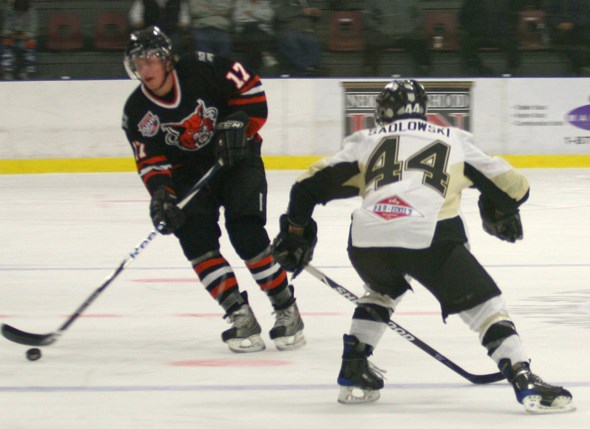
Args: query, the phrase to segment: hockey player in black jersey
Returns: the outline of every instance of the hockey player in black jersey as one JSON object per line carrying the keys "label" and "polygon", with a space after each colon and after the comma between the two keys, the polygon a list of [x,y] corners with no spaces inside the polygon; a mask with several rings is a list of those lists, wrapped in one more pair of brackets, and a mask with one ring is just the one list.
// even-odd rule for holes
{"label": "hockey player in black jersey", "polygon": [[408,278],[414,278],[430,291],[440,303],[444,318],[456,313],[479,337],[482,344],[513,387],[518,401],[530,412],[562,412],[574,409],[570,391],[545,383],[531,371],[529,358],[495,282],[468,250],[466,233],[460,215],[461,190],[474,185],[480,192],[479,205],[485,231],[505,241],[514,242],[524,237],[518,207],[528,199],[529,187],[526,178],[501,159],[488,156],[473,144],[473,134],[456,128],[440,127],[426,122],[427,94],[418,81],[392,81],[376,98],[375,120],[378,126],[352,134],[344,140],[342,149],[335,155],[316,164],[293,185],[287,213],[281,217],[280,232],[273,244],[273,251],[278,261],[289,271],[300,271],[311,259],[316,241],[316,226],[312,218],[314,207],[332,200],[360,195],[363,199],[361,207],[353,212],[349,239],[348,254],[353,266],[365,284],[366,294],[360,298],[352,318],[350,333],[344,336],[344,347],[338,383],[341,387],[338,400],[344,404],[376,401],[383,386],[382,373],[369,363],[368,359],[382,337],[390,317],[406,292],[411,289]]}
{"label": "hockey player in black jersey", "polygon": [[[267,185],[264,167],[260,154],[262,140],[258,133],[268,117],[266,98],[259,76],[238,62],[203,52],[197,52],[178,59],[174,58],[169,38],[155,26],[131,34],[125,53],[125,68],[142,82],[129,97],[124,107],[123,127],[132,148],[139,174],[151,196],[150,213],[153,223],[164,234],[174,234],[178,239],[183,251],[206,290],[221,306],[232,327],[222,333],[222,339],[233,352],[255,352],[265,349],[260,327],[249,304],[246,291],[240,292],[234,271],[220,251],[220,208],[224,207],[225,227],[236,253],[242,258],[261,290],[266,293],[273,307],[276,321],[269,334],[279,350],[290,350],[304,345],[303,324],[295,300],[293,287],[288,284],[286,272],[275,260],[270,251],[270,240],[265,229]],[[175,203],[219,160],[224,165],[182,211]]]}

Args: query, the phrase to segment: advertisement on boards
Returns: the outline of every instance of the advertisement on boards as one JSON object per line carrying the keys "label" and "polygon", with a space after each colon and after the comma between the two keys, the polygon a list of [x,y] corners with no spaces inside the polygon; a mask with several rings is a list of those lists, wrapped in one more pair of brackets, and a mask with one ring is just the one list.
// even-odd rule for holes
{"label": "advertisement on boards", "polygon": [[575,154],[590,153],[590,85],[580,85],[588,81],[580,79],[529,79],[519,80],[509,84],[506,109],[508,117],[510,144],[509,149],[511,154]]}

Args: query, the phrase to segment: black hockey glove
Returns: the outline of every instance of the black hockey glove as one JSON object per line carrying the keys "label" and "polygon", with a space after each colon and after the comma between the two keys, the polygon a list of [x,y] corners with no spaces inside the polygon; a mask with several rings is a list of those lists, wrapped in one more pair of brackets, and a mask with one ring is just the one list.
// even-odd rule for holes
{"label": "black hockey glove", "polygon": [[519,212],[517,209],[514,213],[508,214],[502,213],[496,209],[492,202],[480,195],[478,204],[484,231],[491,235],[508,242],[513,243],[523,238],[523,229]]}
{"label": "black hockey glove", "polygon": [[224,165],[229,168],[233,167],[246,157],[247,151],[247,138],[246,133],[249,120],[248,116],[242,112],[236,112],[217,124],[216,129],[216,133],[214,137],[215,149],[215,155],[217,159],[221,159]]}
{"label": "black hockey glove", "polygon": [[175,231],[183,225],[186,219],[184,212],[177,206],[177,197],[165,187],[161,186],[153,193],[150,205],[150,214],[153,224],[159,232],[165,235],[173,233]]}
{"label": "black hockey glove", "polygon": [[304,228],[301,235],[290,232],[289,227],[293,225],[289,222],[287,214],[283,214],[280,218],[280,232],[274,240],[271,247],[273,255],[277,261],[286,271],[293,272],[293,277],[296,277],[309,263],[312,259],[315,246],[317,243],[317,224],[312,218]]}

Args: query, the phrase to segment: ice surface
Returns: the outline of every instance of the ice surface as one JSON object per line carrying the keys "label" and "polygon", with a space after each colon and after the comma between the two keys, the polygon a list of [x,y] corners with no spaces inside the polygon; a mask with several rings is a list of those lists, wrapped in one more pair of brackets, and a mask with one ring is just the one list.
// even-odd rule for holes
{"label": "ice surface", "polygon": [[[219,338],[226,325],[218,305],[206,294],[172,237],[157,237],[55,344],[45,349],[43,359],[31,363],[24,358],[27,348],[0,338],[0,429],[46,429],[305,428],[488,428],[583,429],[590,423],[590,284],[590,170],[580,169],[524,170],[532,185],[530,201],[521,210],[526,239],[512,246],[482,232],[473,191],[466,191],[463,204],[473,251],[501,286],[513,318],[532,358],[533,369],[547,381],[570,388],[578,410],[570,414],[538,416],[525,414],[506,382],[483,386],[474,386],[393,332],[386,333],[372,361],[388,371],[385,388],[378,403],[352,406],[338,405],[336,378],[340,363],[342,333],[348,332],[353,305],[305,272],[295,282],[299,306],[306,324],[307,346],[291,352],[278,352],[266,335],[273,324],[272,308],[230,247],[224,233],[222,250],[235,267],[242,289],[248,290],[252,305],[265,332],[267,351],[246,355],[232,354]],[[53,332],[101,283],[151,230],[147,194],[135,173],[108,174],[0,175],[0,322],[37,333]],[[497,370],[474,335],[454,316],[443,325],[436,301],[418,284],[397,309],[395,321],[471,373],[488,373]],[[319,225],[319,240],[313,264],[358,295],[363,289],[346,256],[349,214],[359,201],[351,199],[316,208],[315,217]],[[276,236],[279,216],[286,208],[289,188],[300,171],[269,171],[269,236]]]}

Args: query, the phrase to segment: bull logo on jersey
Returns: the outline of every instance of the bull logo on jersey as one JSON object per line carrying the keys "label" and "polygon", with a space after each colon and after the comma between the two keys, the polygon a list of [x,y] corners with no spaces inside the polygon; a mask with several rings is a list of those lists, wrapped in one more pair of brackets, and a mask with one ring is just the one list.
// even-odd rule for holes
{"label": "bull logo on jersey", "polygon": [[424,216],[405,201],[397,196],[393,196],[382,200],[377,203],[370,209],[376,215],[387,221],[388,220],[396,219],[401,217],[416,216]]}
{"label": "bull logo on jersey", "polygon": [[194,151],[198,150],[205,146],[211,139],[215,130],[215,126],[218,115],[218,111],[215,107],[208,108],[202,100],[198,100],[198,104],[195,110],[188,116],[179,123],[170,123],[162,124],[162,130],[166,133],[165,140],[168,145],[177,146],[183,150]]}

